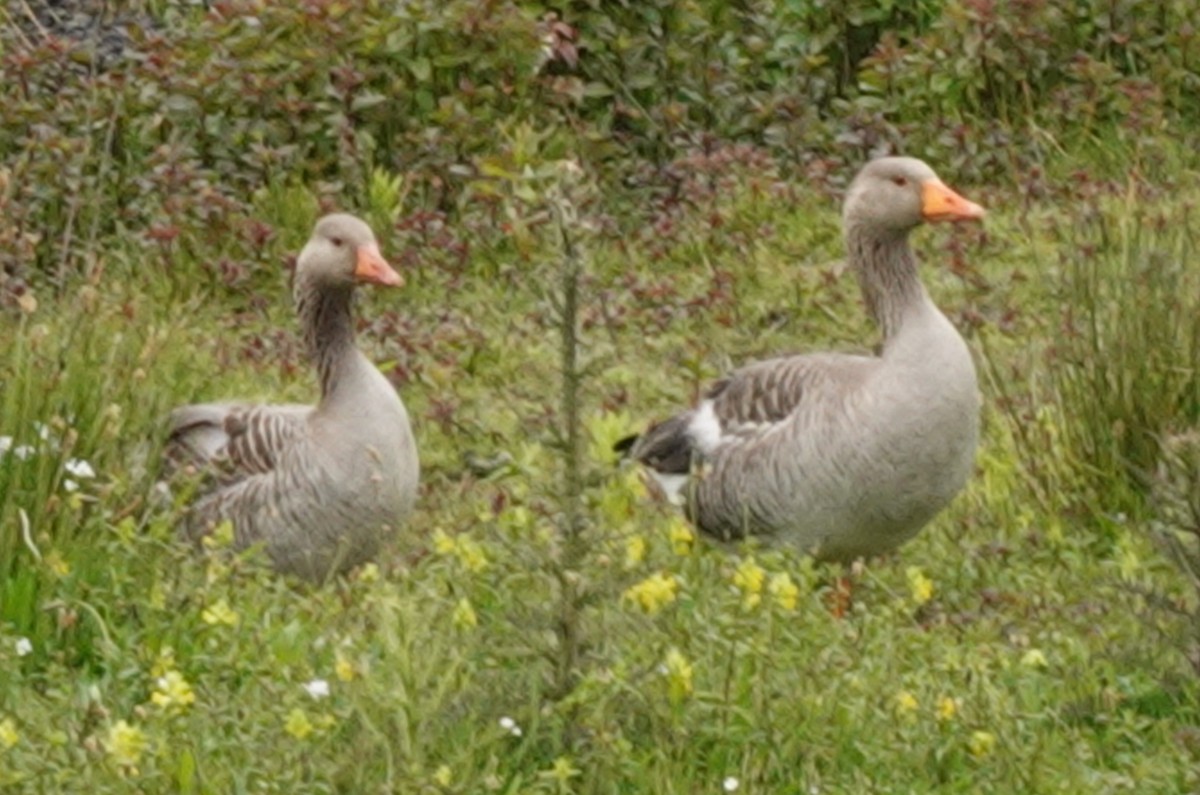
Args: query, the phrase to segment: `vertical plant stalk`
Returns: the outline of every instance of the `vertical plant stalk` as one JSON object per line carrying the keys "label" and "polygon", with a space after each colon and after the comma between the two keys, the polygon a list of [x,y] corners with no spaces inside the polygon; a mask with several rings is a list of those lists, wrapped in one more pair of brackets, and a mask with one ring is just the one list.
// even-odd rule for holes
{"label": "vertical plant stalk", "polygon": [[570,189],[573,175],[569,175],[552,191],[550,202],[558,237],[560,286],[562,297],[559,319],[560,339],[560,398],[562,474],[560,504],[562,553],[555,571],[559,587],[559,600],[556,624],[558,644],[553,691],[555,698],[563,698],[572,691],[577,681],[581,648],[581,608],[585,597],[580,569],[586,550],[582,505],[581,440],[580,396],[583,374],[579,365],[579,294],[583,265],[575,234],[579,222]]}

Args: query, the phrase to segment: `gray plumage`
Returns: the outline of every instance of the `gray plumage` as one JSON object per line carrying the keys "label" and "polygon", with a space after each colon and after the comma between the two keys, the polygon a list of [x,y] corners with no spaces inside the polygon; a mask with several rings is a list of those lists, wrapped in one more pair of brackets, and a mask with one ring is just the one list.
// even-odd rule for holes
{"label": "gray plumage", "polygon": [[374,557],[383,538],[397,529],[414,507],[419,475],[418,456],[406,409],[391,385],[355,346],[351,308],[353,290],[358,283],[398,286],[403,281],[381,257],[372,231],[359,219],[344,214],[321,218],[297,262],[294,295],[305,341],[318,373],[322,397],[315,407],[296,405],[203,404],[180,407],[172,413],[165,456],[174,466],[187,465],[209,476],[197,501],[189,508],[184,534],[198,540],[226,519],[232,523],[238,549],[261,543],[277,569],[317,581]]}
{"label": "gray plumage", "polygon": [[766,360],[738,369],[714,384],[696,407],[649,428],[630,448],[630,454],[656,474],[701,530],[724,541],[753,534],[776,537],[824,559],[844,561],[889,551],[913,536],[961,490],[971,472],[977,442],[979,402],[975,370],[966,343],[924,291],[907,238],[910,231],[923,221],[980,219],[984,210],[947,189],[926,164],[912,158],[884,158],[867,164],[852,183],[845,200],[843,220],[849,262],[858,276],[868,311],[884,333],[880,356],[819,353]]}

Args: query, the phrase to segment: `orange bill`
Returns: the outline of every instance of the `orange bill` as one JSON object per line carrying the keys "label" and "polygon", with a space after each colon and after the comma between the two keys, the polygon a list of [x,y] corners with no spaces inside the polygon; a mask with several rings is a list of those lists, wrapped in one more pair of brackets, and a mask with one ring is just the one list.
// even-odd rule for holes
{"label": "orange bill", "polygon": [[980,220],[986,215],[985,211],[981,206],[962,197],[939,180],[932,179],[922,184],[922,215],[926,222]]}
{"label": "orange bill", "polygon": [[354,275],[359,282],[368,283],[385,286],[402,286],[404,282],[403,278],[392,268],[382,256],[376,244],[370,243],[358,247],[356,265]]}

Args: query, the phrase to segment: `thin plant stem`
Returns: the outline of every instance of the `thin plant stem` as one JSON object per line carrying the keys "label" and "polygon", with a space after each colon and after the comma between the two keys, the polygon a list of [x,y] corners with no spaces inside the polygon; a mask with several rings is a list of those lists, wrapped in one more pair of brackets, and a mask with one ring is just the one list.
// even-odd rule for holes
{"label": "thin plant stem", "polygon": [[556,625],[559,645],[553,691],[556,698],[563,698],[572,691],[577,681],[581,652],[581,611],[584,595],[580,571],[586,551],[582,505],[580,393],[584,374],[580,367],[578,327],[580,279],[584,267],[574,234],[578,221],[572,197],[565,192],[558,192],[552,202],[561,256],[560,271],[560,288],[562,295],[559,317],[560,335],[560,393],[562,476],[560,503],[562,551],[556,573],[560,593]]}

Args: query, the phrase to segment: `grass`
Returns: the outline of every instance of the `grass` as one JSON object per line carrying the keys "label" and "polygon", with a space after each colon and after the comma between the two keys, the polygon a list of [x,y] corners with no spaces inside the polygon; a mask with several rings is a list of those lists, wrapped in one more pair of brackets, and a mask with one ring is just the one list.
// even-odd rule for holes
{"label": "grass", "polygon": [[[694,396],[697,385],[738,361],[806,347],[865,348],[873,340],[841,258],[834,204],[814,198],[767,198],[745,173],[702,208],[677,213],[653,233],[591,236],[582,298],[585,555],[564,569],[559,529],[558,342],[551,284],[557,250],[491,239],[460,266],[428,250],[402,292],[366,296],[362,346],[395,377],[416,421],[425,472],[420,509],[388,556],[333,588],[313,589],[269,575],[253,557],[183,549],[171,533],[179,509],[153,487],[165,411],[178,402],[227,396],[309,399],[314,386],[298,352],[284,281],[270,267],[300,241],[314,205],[301,189],[276,194],[272,219],[288,219],[244,284],[229,290],[204,277],[202,247],[170,273],[148,265],[143,243],[115,235],[100,251],[108,272],[0,319],[0,432],[34,452],[0,457],[0,783],[10,792],[723,792],[931,792],[1189,792],[1198,789],[1200,697],[1181,648],[1167,640],[1180,626],[1143,594],[1148,590],[1195,611],[1195,592],[1141,530],[1148,515],[1123,469],[1130,453],[1118,445],[1102,456],[1088,445],[1125,415],[1195,421],[1194,346],[1162,352],[1164,325],[1197,316],[1187,211],[1200,192],[1185,176],[1171,193],[1085,202],[1094,225],[1077,229],[1077,205],[1047,202],[1020,209],[1004,187],[983,199],[994,211],[985,230],[920,231],[926,284],[950,316],[970,331],[984,390],[984,439],[967,491],[910,545],[865,569],[849,617],[834,621],[823,606],[827,572],[787,553],[761,548],[716,549],[690,539],[678,517],[647,499],[635,475],[611,461],[609,443]],[[579,599],[577,683],[561,699],[560,593],[566,575]],[[1097,336],[1059,334],[1074,305],[1093,309]],[[1121,376],[1174,385],[1151,406]],[[413,244],[399,232],[383,242],[397,256]],[[404,199],[380,181],[383,205]],[[71,477],[81,460],[97,477]]]}

